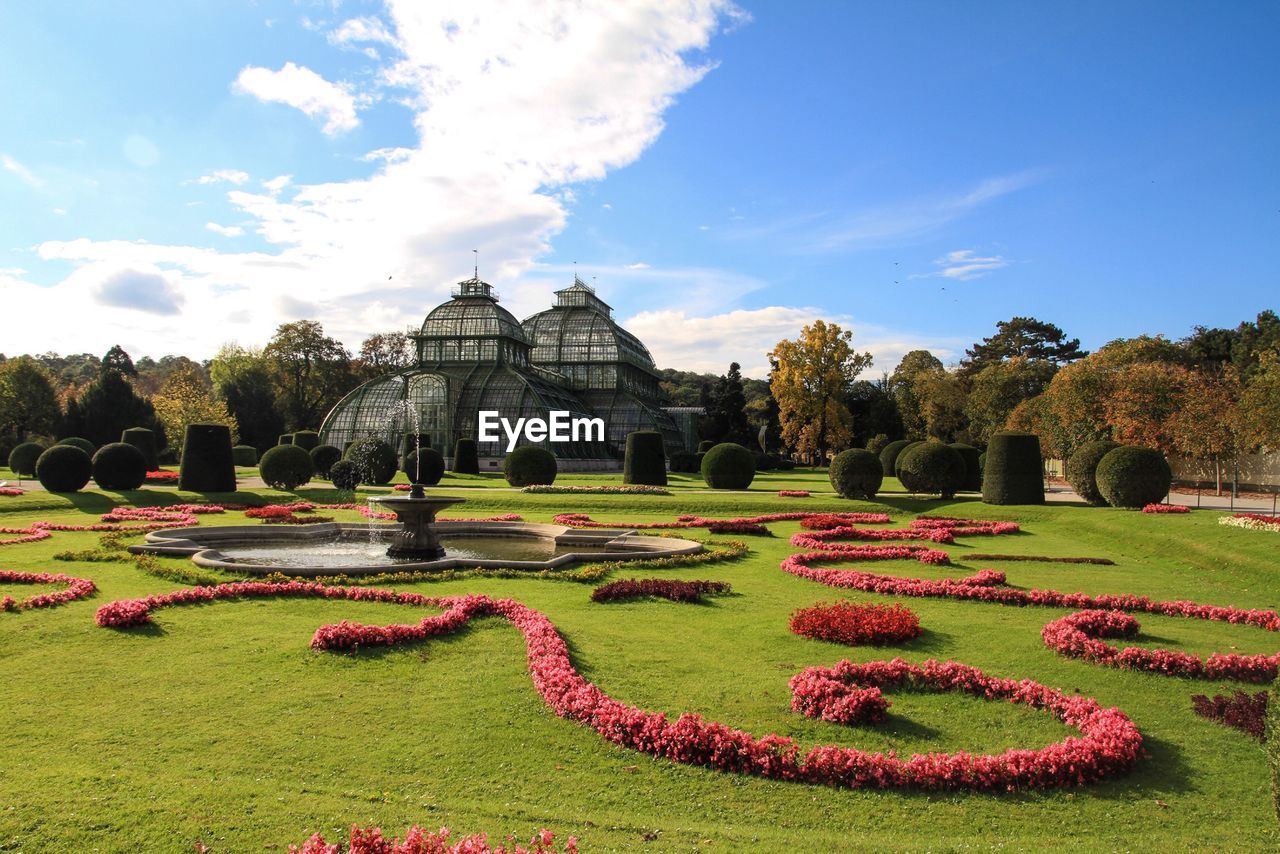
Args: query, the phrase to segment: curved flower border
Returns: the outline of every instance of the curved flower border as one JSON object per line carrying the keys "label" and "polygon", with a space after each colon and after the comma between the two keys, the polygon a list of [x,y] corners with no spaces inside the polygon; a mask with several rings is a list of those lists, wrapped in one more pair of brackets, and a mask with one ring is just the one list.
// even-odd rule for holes
{"label": "curved flower border", "polygon": [[35,595],[19,601],[7,596],[0,599],[0,611],[15,611],[58,606],[76,600],[89,597],[95,593],[97,588],[93,580],[70,576],[58,573],[34,573],[0,570],[0,583],[21,584],[68,584],[67,589],[49,593]]}

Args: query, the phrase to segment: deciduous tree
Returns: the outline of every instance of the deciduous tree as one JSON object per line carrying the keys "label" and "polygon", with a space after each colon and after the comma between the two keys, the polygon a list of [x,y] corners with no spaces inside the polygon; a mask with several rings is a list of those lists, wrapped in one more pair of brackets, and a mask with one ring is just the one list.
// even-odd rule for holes
{"label": "deciduous tree", "polygon": [[217,423],[227,425],[231,430],[233,443],[239,439],[236,421],[228,411],[226,404],[215,397],[201,370],[193,366],[187,366],[175,370],[164,383],[160,390],[151,400],[157,416],[163,425],[173,447],[179,452],[188,425],[198,423]]}
{"label": "deciduous tree", "polygon": [[50,374],[37,362],[29,356],[20,356],[0,362],[0,434],[9,435],[19,443],[35,435],[53,435],[61,414]]}
{"label": "deciduous tree", "polygon": [[340,342],[325,335],[320,322],[304,320],[280,325],[263,353],[272,373],[273,381],[279,392],[287,429],[302,429],[318,426],[321,419],[352,382],[350,355]]}
{"label": "deciduous tree", "polygon": [[852,436],[852,416],[844,402],[851,385],[872,360],[871,353],[857,353],[851,346],[851,333],[834,324],[818,320],[803,329],[798,339],[780,341],[768,356],[775,366],[771,376],[771,389],[779,407],[779,416],[784,441],[802,455],[824,463],[830,449],[847,446]]}

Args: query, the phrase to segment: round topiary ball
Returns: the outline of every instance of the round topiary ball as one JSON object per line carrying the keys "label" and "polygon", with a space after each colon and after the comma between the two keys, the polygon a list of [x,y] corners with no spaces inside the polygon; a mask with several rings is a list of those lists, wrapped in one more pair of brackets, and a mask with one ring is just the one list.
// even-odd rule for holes
{"label": "round topiary ball", "polygon": [[341,459],[333,463],[329,471],[329,478],[334,487],[340,491],[349,492],[355,491],[360,484],[360,467],[352,460]]}
{"label": "round topiary ball", "polygon": [[92,476],[99,488],[112,491],[135,490],[142,485],[146,477],[147,469],[145,456],[138,448],[131,444],[121,442],[106,444],[92,456]]}
{"label": "round topiary ball", "polygon": [[882,472],[883,476],[888,477],[895,476],[895,466],[897,458],[901,451],[911,444],[911,441],[903,439],[890,442],[882,449],[879,456],[882,466]]}
{"label": "round topiary ball", "polygon": [[405,461],[404,471],[408,476],[411,483],[418,483],[428,485],[435,485],[439,483],[445,471],[445,462],[443,456],[435,449],[428,447],[423,447],[418,450],[410,453]]}
{"label": "round topiary ball", "polygon": [[63,493],[80,491],[88,482],[92,474],[92,462],[88,453],[74,445],[56,445],[42,452],[36,463],[36,477],[48,492]]}
{"label": "round topiary ball", "polygon": [[310,481],[314,473],[314,466],[310,453],[299,445],[279,445],[268,450],[259,461],[259,473],[265,483],[272,487],[291,491]]}
{"label": "round topiary ball", "polygon": [[879,456],[868,449],[849,449],[841,452],[832,459],[829,470],[829,478],[832,486],[841,497],[873,500],[883,481],[883,469]]}
{"label": "round topiary ball", "polygon": [[353,461],[360,469],[360,483],[372,485],[385,485],[391,482],[399,469],[399,459],[394,449],[384,441],[374,438],[365,438],[353,442],[344,455],[344,459]]}
{"label": "round topiary ball", "polygon": [[623,484],[666,486],[667,476],[665,449],[662,434],[656,431],[637,431],[629,433],[626,437],[623,473]]}
{"label": "round topiary ball", "polygon": [[1163,454],[1153,449],[1130,446],[1121,446],[1108,451],[1097,464],[1096,479],[1098,490],[1110,506],[1122,508],[1141,508],[1148,504],[1162,501],[1169,491],[1172,480],[1171,468]]}
{"label": "round topiary ball", "polygon": [[510,485],[517,487],[532,485],[545,485],[554,483],[558,470],[556,458],[550,451],[535,445],[526,445],[517,448],[505,457],[503,469],[505,478]]}
{"label": "round topiary ball", "polygon": [[902,460],[909,451],[921,445],[926,444],[922,441],[913,441],[900,450],[894,462],[894,476],[901,481],[901,468]]}
{"label": "round topiary ball", "polygon": [[232,448],[233,463],[238,467],[253,467],[257,465],[258,461],[258,455],[255,447],[246,445],[237,445]]}
{"label": "round topiary ball", "polygon": [[747,448],[735,443],[723,443],[715,446],[705,453],[701,465],[701,473],[706,484],[713,489],[747,489],[755,477],[755,457]]}
{"label": "round topiary ball", "polygon": [[456,441],[454,450],[452,471],[456,474],[479,474],[478,451],[476,440],[463,437]]}
{"label": "round topiary ball", "polygon": [[697,454],[689,451],[677,451],[672,454],[669,461],[669,467],[671,472],[676,473],[695,473],[699,471],[700,466],[700,462]]}
{"label": "round topiary ball", "polygon": [[36,462],[46,449],[42,444],[31,442],[25,442],[16,446],[9,455],[8,466],[14,473],[20,476],[32,476],[36,473]]}
{"label": "round topiary ball", "polygon": [[1071,455],[1066,464],[1066,479],[1077,494],[1091,505],[1106,506],[1107,502],[1098,488],[1096,477],[1096,470],[1103,457],[1112,450],[1121,447],[1119,443],[1109,440],[1099,440],[1085,443]]}
{"label": "round topiary ball", "polygon": [[993,435],[989,442],[983,476],[982,493],[984,503],[1001,505],[1044,504],[1043,465],[1038,437],[1032,434],[1009,432],[1001,432]]}
{"label": "round topiary ball", "polygon": [[94,443],[87,439],[73,436],[64,438],[55,443],[57,445],[69,445],[77,447],[83,450],[92,457],[96,450]]}
{"label": "round topiary ball", "polygon": [[137,447],[145,458],[148,472],[158,470],[160,465],[156,434],[152,429],[142,427],[126,428],[122,433],[120,441]]}
{"label": "round topiary ball", "polygon": [[949,445],[960,454],[965,464],[965,478],[959,490],[977,492],[981,490],[982,473],[981,460],[982,453],[976,448],[967,444],[958,442]]}
{"label": "round topiary ball", "polygon": [[319,445],[309,451],[316,473],[322,477],[329,477],[332,466],[342,458],[342,452],[337,447],[330,445]]}
{"label": "round topiary ball", "polygon": [[938,494],[945,499],[953,498],[956,492],[963,486],[966,475],[965,461],[960,452],[949,446],[938,442],[925,442],[904,450],[895,462],[899,478],[905,488],[914,493]]}

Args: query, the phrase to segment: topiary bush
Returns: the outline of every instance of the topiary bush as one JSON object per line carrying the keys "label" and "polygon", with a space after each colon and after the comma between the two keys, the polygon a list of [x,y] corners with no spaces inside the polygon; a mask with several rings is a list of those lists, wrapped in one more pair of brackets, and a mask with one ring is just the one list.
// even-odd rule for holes
{"label": "topiary bush", "polygon": [[754,456],[756,472],[779,470],[783,465],[781,458],[774,454],[768,453],[755,452]]}
{"label": "topiary bush", "polygon": [[302,447],[296,445],[279,445],[268,450],[259,461],[259,473],[265,483],[269,486],[290,491],[310,481],[315,471],[310,453]]}
{"label": "topiary bush", "polygon": [[68,445],[78,447],[91,457],[96,451],[96,447],[93,442],[85,438],[72,436],[73,437],[67,437],[57,441],[55,445]]}
{"label": "topiary bush", "polygon": [[204,492],[233,492],[237,489],[230,430],[225,424],[197,424],[187,425],[180,466],[179,487],[183,491]]}
{"label": "topiary bush", "polygon": [[459,438],[455,443],[452,472],[459,474],[479,474],[479,469],[477,445],[474,439],[468,438]]}
{"label": "topiary bush", "polygon": [[1099,492],[1110,506],[1122,508],[1141,508],[1150,503],[1159,503],[1168,494],[1172,479],[1171,469],[1163,454],[1155,450],[1132,446],[1121,446],[1108,451],[1097,464],[1096,481]]}
{"label": "topiary bush", "polygon": [[348,492],[355,491],[360,484],[360,468],[356,463],[345,459],[340,459],[331,465],[329,472],[330,481],[336,489]]}
{"label": "topiary bush", "polygon": [[1032,434],[1009,432],[1001,432],[993,435],[989,441],[983,473],[982,496],[985,503],[999,505],[1044,504],[1043,465],[1038,437]]}
{"label": "topiary bush", "polygon": [[832,486],[842,498],[873,500],[883,481],[883,469],[879,456],[868,449],[849,449],[837,454],[831,461],[828,475]]}
{"label": "topiary bush", "polygon": [[245,445],[237,445],[232,448],[233,462],[238,467],[252,467],[258,465],[258,456],[257,449],[251,446]]}
{"label": "topiary bush", "polygon": [[88,483],[92,473],[92,462],[89,454],[76,445],[54,445],[45,451],[38,458],[35,468],[36,476],[41,484],[47,491],[57,493],[77,492]]}
{"label": "topiary bush", "polygon": [[322,477],[329,477],[332,466],[342,458],[342,451],[334,446],[325,444],[311,449],[310,453],[316,473]]}
{"label": "topiary bush", "polygon": [[629,484],[663,486],[667,485],[667,475],[665,449],[662,434],[656,431],[635,431],[626,435],[623,471],[623,483]]}
{"label": "topiary bush", "polygon": [[925,442],[906,449],[900,454],[896,462],[898,476],[904,487],[914,493],[938,494],[945,499],[951,499],[964,485],[967,471],[964,458],[960,452],[948,445],[937,442]]}
{"label": "topiary bush", "polygon": [[716,444],[716,443],[710,440],[704,440],[699,442],[696,451],[698,453],[704,454],[711,450]]}
{"label": "topiary bush", "polygon": [[965,491],[980,492],[982,479],[981,452],[976,448],[967,444],[958,442],[949,446],[960,454],[965,464],[965,475],[960,490]]}
{"label": "topiary bush", "polygon": [[91,458],[91,469],[92,477],[100,489],[118,491],[138,489],[145,480],[148,469],[144,455],[138,448],[128,443],[120,442],[103,445]]}
{"label": "topiary bush", "polygon": [[432,448],[430,435],[427,434],[403,433],[401,448],[402,470],[407,470],[407,461],[409,456],[414,452],[420,448]]}
{"label": "topiary bush", "polygon": [[873,453],[878,457],[882,450],[891,442],[888,434],[880,433],[869,438],[866,444],[865,449]]}
{"label": "topiary bush", "polygon": [[404,471],[408,476],[411,483],[419,483],[427,485],[435,485],[439,483],[445,472],[445,462],[443,456],[433,448],[423,446],[420,450],[412,452],[405,461]]}
{"label": "topiary bush", "polygon": [[754,479],[755,471],[755,456],[746,448],[735,443],[723,443],[715,446],[705,453],[701,465],[701,473],[706,484],[713,489],[746,489]]}
{"label": "topiary bush", "polygon": [[316,431],[308,430],[303,430],[292,433],[292,444],[296,446],[300,447],[308,452],[320,444],[319,435]]}
{"label": "topiary bush", "polygon": [[677,451],[672,454],[669,461],[669,468],[672,473],[697,473],[700,469],[700,461],[697,454],[689,451]]}
{"label": "topiary bush", "polygon": [[160,468],[157,438],[153,430],[142,427],[126,428],[122,433],[120,441],[134,446],[143,454],[147,467],[147,471],[155,471]]}
{"label": "topiary bush", "polygon": [[504,459],[503,469],[505,478],[510,485],[517,487],[552,484],[556,477],[558,469],[555,456],[549,451],[536,445],[526,445],[517,448]]}
{"label": "topiary bush", "polygon": [[887,444],[881,451],[879,456],[882,466],[882,473],[884,477],[895,476],[895,464],[898,456],[902,450],[912,443],[908,440],[896,440]]}
{"label": "topiary bush", "polygon": [[905,454],[914,448],[924,444],[922,441],[913,441],[901,449],[894,462],[894,476],[901,480],[901,464]]}
{"label": "topiary bush", "polygon": [[1096,477],[1096,470],[1103,457],[1112,450],[1121,447],[1119,443],[1109,440],[1099,440],[1085,443],[1069,457],[1066,464],[1066,479],[1077,494],[1091,505],[1106,506],[1107,502],[1098,488]]}
{"label": "topiary bush", "polygon": [[293,434],[281,434],[278,439],[278,445],[284,445],[293,444]]}
{"label": "topiary bush", "polygon": [[360,483],[372,485],[384,485],[391,482],[399,469],[400,461],[394,449],[385,441],[375,438],[367,438],[354,441],[344,454],[344,459],[353,461],[360,468]]}
{"label": "topiary bush", "polygon": [[8,460],[8,467],[16,474],[20,476],[33,476],[36,472],[36,463],[46,449],[43,445],[33,442],[27,442],[17,445],[9,455]]}

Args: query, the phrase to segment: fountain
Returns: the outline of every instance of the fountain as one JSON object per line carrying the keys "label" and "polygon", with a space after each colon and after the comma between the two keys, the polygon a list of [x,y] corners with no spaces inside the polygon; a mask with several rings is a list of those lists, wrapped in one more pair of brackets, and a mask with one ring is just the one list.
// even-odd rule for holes
{"label": "fountain", "polygon": [[408,496],[373,496],[370,501],[389,508],[396,516],[401,525],[401,529],[393,533],[390,546],[385,553],[389,558],[413,561],[433,561],[444,557],[447,550],[441,545],[436,526],[436,514],[442,509],[451,505],[465,502],[464,498],[450,497],[427,497],[422,483],[413,483]]}

